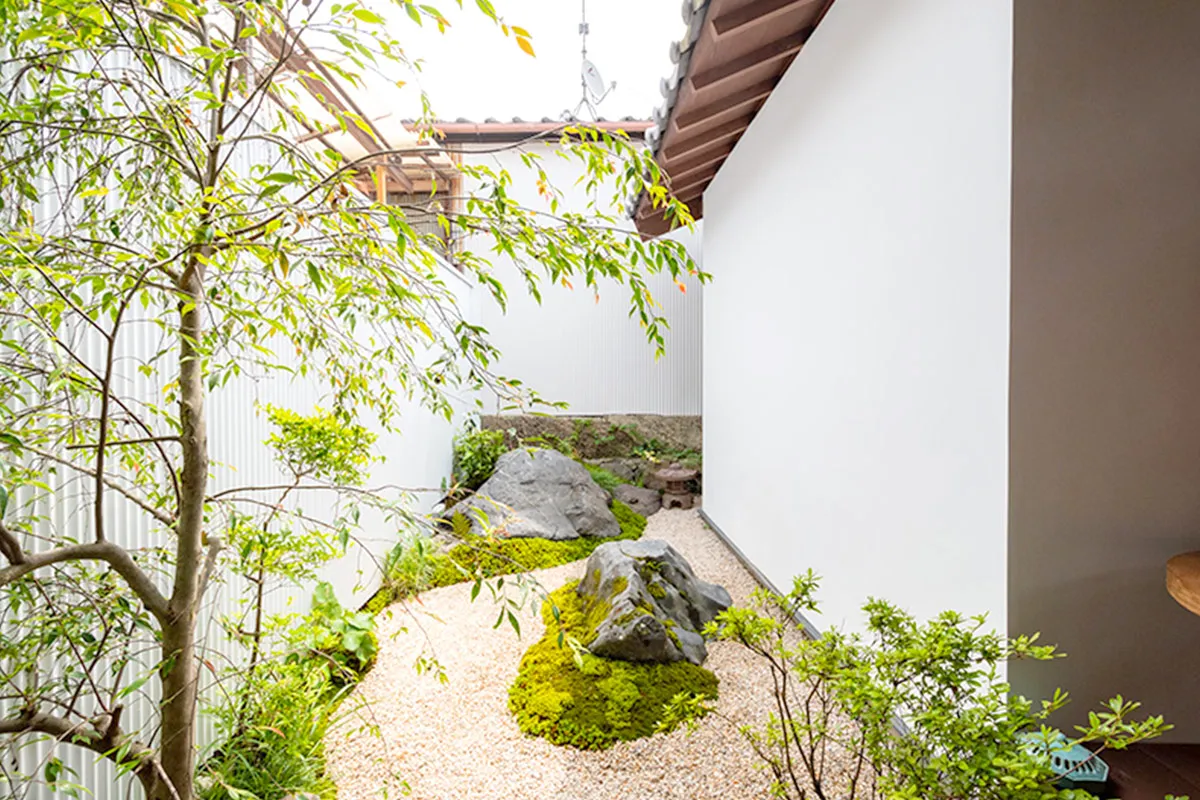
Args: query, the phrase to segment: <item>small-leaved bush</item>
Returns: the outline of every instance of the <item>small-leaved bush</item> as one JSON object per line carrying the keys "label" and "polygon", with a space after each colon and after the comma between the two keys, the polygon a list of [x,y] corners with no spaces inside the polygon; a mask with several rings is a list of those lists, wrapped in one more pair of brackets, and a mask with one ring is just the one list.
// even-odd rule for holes
{"label": "small-leaved bush", "polygon": [[547,631],[525,654],[509,694],[509,707],[522,731],[545,738],[554,743],[585,749],[605,749],[619,741],[650,736],[663,723],[666,705],[676,697],[716,700],[719,682],[713,672],[685,661],[670,663],[639,663],[601,658],[586,652],[586,644],[594,638],[596,624],[604,617],[604,608],[588,608],[575,592],[579,581],[572,581],[551,594],[542,609]]}
{"label": "small-leaved bush", "polygon": [[[1067,703],[1065,692],[1036,704],[1013,693],[1003,678],[1004,663],[1017,659],[1047,660],[1058,656],[1053,647],[1036,645],[1036,636],[1004,637],[989,630],[985,617],[946,612],[925,623],[883,600],[872,599],[863,606],[868,621],[862,634],[831,629],[815,640],[805,637],[797,622],[800,614],[816,612],[817,580],[810,570],[786,595],[762,589],[754,594],[750,606],[729,608],[703,630],[706,637],[738,643],[755,656],[770,674],[774,690],[766,725],[738,728],[772,776],[771,796],[796,800],[812,797],[846,800],[1080,800],[1093,798],[1087,791],[1058,787],[1062,774],[1045,754],[1047,744],[1059,733],[1046,725],[1049,716]],[[1098,753],[1154,737],[1171,728],[1158,716],[1134,720],[1138,705],[1117,697],[1089,716],[1087,725],[1076,728],[1069,742],[1085,744]],[[671,703],[663,728],[694,724],[712,705],[683,695]],[[1042,743],[1040,756],[1028,737]]]}
{"label": "small-leaved bush", "polygon": [[494,472],[497,460],[507,451],[504,433],[498,430],[474,430],[461,433],[454,440],[453,472],[455,479],[461,486],[471,490],[478,489]]}

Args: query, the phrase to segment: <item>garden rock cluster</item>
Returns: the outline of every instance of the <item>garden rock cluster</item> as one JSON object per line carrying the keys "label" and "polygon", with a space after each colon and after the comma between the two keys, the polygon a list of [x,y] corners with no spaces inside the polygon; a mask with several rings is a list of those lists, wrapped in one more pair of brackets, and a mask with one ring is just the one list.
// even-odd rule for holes
{"label": "garden rock cluster", "polygon": [[589,652],[603,657],[642,662],[672,662],[685,660],[697,665],[702,664],[708,654],[700,630],[719,613],[731,605],[730,595],[723,587],[698,579],[684,557],[666,542],[659,540],[611,542],[600,545],[588,559],[585,574],[577,589],[595,634],[588,643]]}
{"label": "garden rock cluster", "polygon": [[446,512],[447,519],[461,513],[470,522],[473,534],[485,533],[484,529],[500,531],[507,537],[538,537],[558,541],[582,537],[613,538],[621,534],[620,525],[609,507],[607,493],[597,485],[584,467],[570,458],[554,450],[519,448],[499,456],[494,472],[473,496],[459,503]]}

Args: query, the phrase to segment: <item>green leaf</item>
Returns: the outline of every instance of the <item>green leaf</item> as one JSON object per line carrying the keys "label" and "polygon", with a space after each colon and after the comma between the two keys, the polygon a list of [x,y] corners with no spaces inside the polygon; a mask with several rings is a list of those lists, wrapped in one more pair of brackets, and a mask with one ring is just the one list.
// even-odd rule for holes
{"label": "green leaf", "polygon": [[0,520],[2,520],[5,514],[8,502],[9,496],[7,489],[2,485],[0,485]]}
{"label": "green leaf", "polygon": [[352,13],[356,18],[364,22],[372,24],[383,24],[384,20],[381,16],[365,8],[358,8]]}

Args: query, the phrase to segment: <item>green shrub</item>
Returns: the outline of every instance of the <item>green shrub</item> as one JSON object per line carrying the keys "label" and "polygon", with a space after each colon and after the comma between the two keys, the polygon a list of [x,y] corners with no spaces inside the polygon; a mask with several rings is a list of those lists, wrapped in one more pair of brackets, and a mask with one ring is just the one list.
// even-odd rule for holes
{"label": "green shrub", "polygon": [[321,582],[314,592],[312,612],[292,635],[300,648],[288,658],[291,663],[305,663],[314,661],[328,665],[332,682],[339,685],[356,683],[373,665],[378,648],[373,614],[365,611],[351,612],[343,608],[337,599],[330,584]]}
{"label": "green shrub", "polygon": [[402,538],[385,557],[383,564],[383,588],[393,597],[406,597],[418,593],[429,587],[434,568],[432,563],[436,557],[433,547],[427,538],[418,535],[402,536]]}
{"label": "green shrub", "polygon": [[236,699],[216,710],[219,730],[226,736],[223,745],[199,768],[200,797],[204,800],[244,800],[250,796],[259,800],[279,800],[292,794],[307,793],[331,800],[336,796],[336,787],[326,775],[323,740],[341,693],[330,683],[328,671],[309,664],[275,664],[259,670],[253,678],[239,689]]}
{"label": "green shrub", "polygon": [[652,735],[663,720],[665,706],[677,697],[700,697],[712,700],[717,697],[718,679],[710,671],[687,662],[661,663],[637,663],[599,658],[571,645],[573,641],[585,645],[595,637],[595,626],[607,612],[602,603],[588,610],[575,592],[578,581],[574,581],[553,592],[542,610],[547,629],[541,640],[528,649],[521,662],[519,673],[509,692],[509,707],[523,732],[544,737],[554,743],[586,749],[605,749],[616,742]]}
{"label": "green shrub", "polygon": [[595,483],[603,489],[611,494],[618,486],[625,482],[610,471],[602,467],[585,462],[581,462],[592,478]]}
{"label": "green shrub", "polygon": [[493,474],[497,459],[507,451],[504,432],[496,430],[477,430],[461,433],[455,438],[454,445],[453,471],[456,479],[461,485],[473,490],[477,489]]}
{"label": "green shrub", "polygon": [[[930,800],[1095,800],[1088,791],[1060,788],[1064,766],[1032,751],[1029,733],[1044,747],[1058,733],[1046,726],[1049,717],[1067,702],[1066,694],[1057,690],[1051,699],[1036,703],[1012,692],[1003,676],[1004,663],[1019,659],[1048,660],[1058,657],[1054,647],[1035,644],[1036,636],[1007,637],[990,631],[986,616],[968,617],[949,610],[926,622],[885,601],[871,598],[863,607],[867,621],[862,633],[831,629],[812,640],[798,630],[798,614],[817,612],[817,579],[812,572],[795,579],[787,595],[763,589],[754,593],[750,605],[723,610],[703,631],[706,636],[742,646],[772,678],[773,698],[764,704],[765,722],[753,726],[730,720],[750,744],[772,778],[770,797],[798,800],[812,796],[859,800],[883,797]],[[1087,726],[1078,726],[1067,739],[1099,753],[1158,736],[1171,728],[1160,715],[1135,719],[1139,704],[1116,697],[1088,716]],[[704,702],[680,697],[667,711],[665,729],[712,711]],[[869,766],[857,782],[842,768],[847,762]],[[825,760],[828,748],[841,749],[843,758]],[[895,722],[903,719],[907,732],[897,736]]]}

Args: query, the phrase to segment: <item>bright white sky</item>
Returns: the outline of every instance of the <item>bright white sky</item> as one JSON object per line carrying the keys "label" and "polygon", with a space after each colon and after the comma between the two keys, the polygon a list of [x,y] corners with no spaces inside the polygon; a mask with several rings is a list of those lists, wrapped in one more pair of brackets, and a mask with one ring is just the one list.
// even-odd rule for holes
{"label": "bright white sky", "polygon": [[[580,99],[580,38],[577,31],[581,13],[579,0],[493,0],[499,14],[509,23],[528,29],[537,55],[533,59],[519,49],[514,38],[506,37],[477,10],[473,0],[465,0],[461,11],[452,0],[432,0],[452,24],[443,35],[430,23],[418,29],[403,13],[389,12],[395,37],[407,43],[408,55],[426,62],[418,81],[430,96],[438,116],[443,119],[465,117],[478,122],[489,116],[504,120],[517,116],[529,121],[549,117],[557,119],[564,110],[573,109]],[[589,59],[597,66],[606,82],[617,81],[617,87],[597,109],[607,119],[629,115],[645,119],[661,101],[658,82],[673,69],[668,55],[670,43],[685,34],[678,0],[587,0]],[[400,92],[400,109],[363,108],[372,117],[391,111],[405,117],[415,116],[419,108],[409,91]],[[382,11],[383,2],[371,4]]]}

